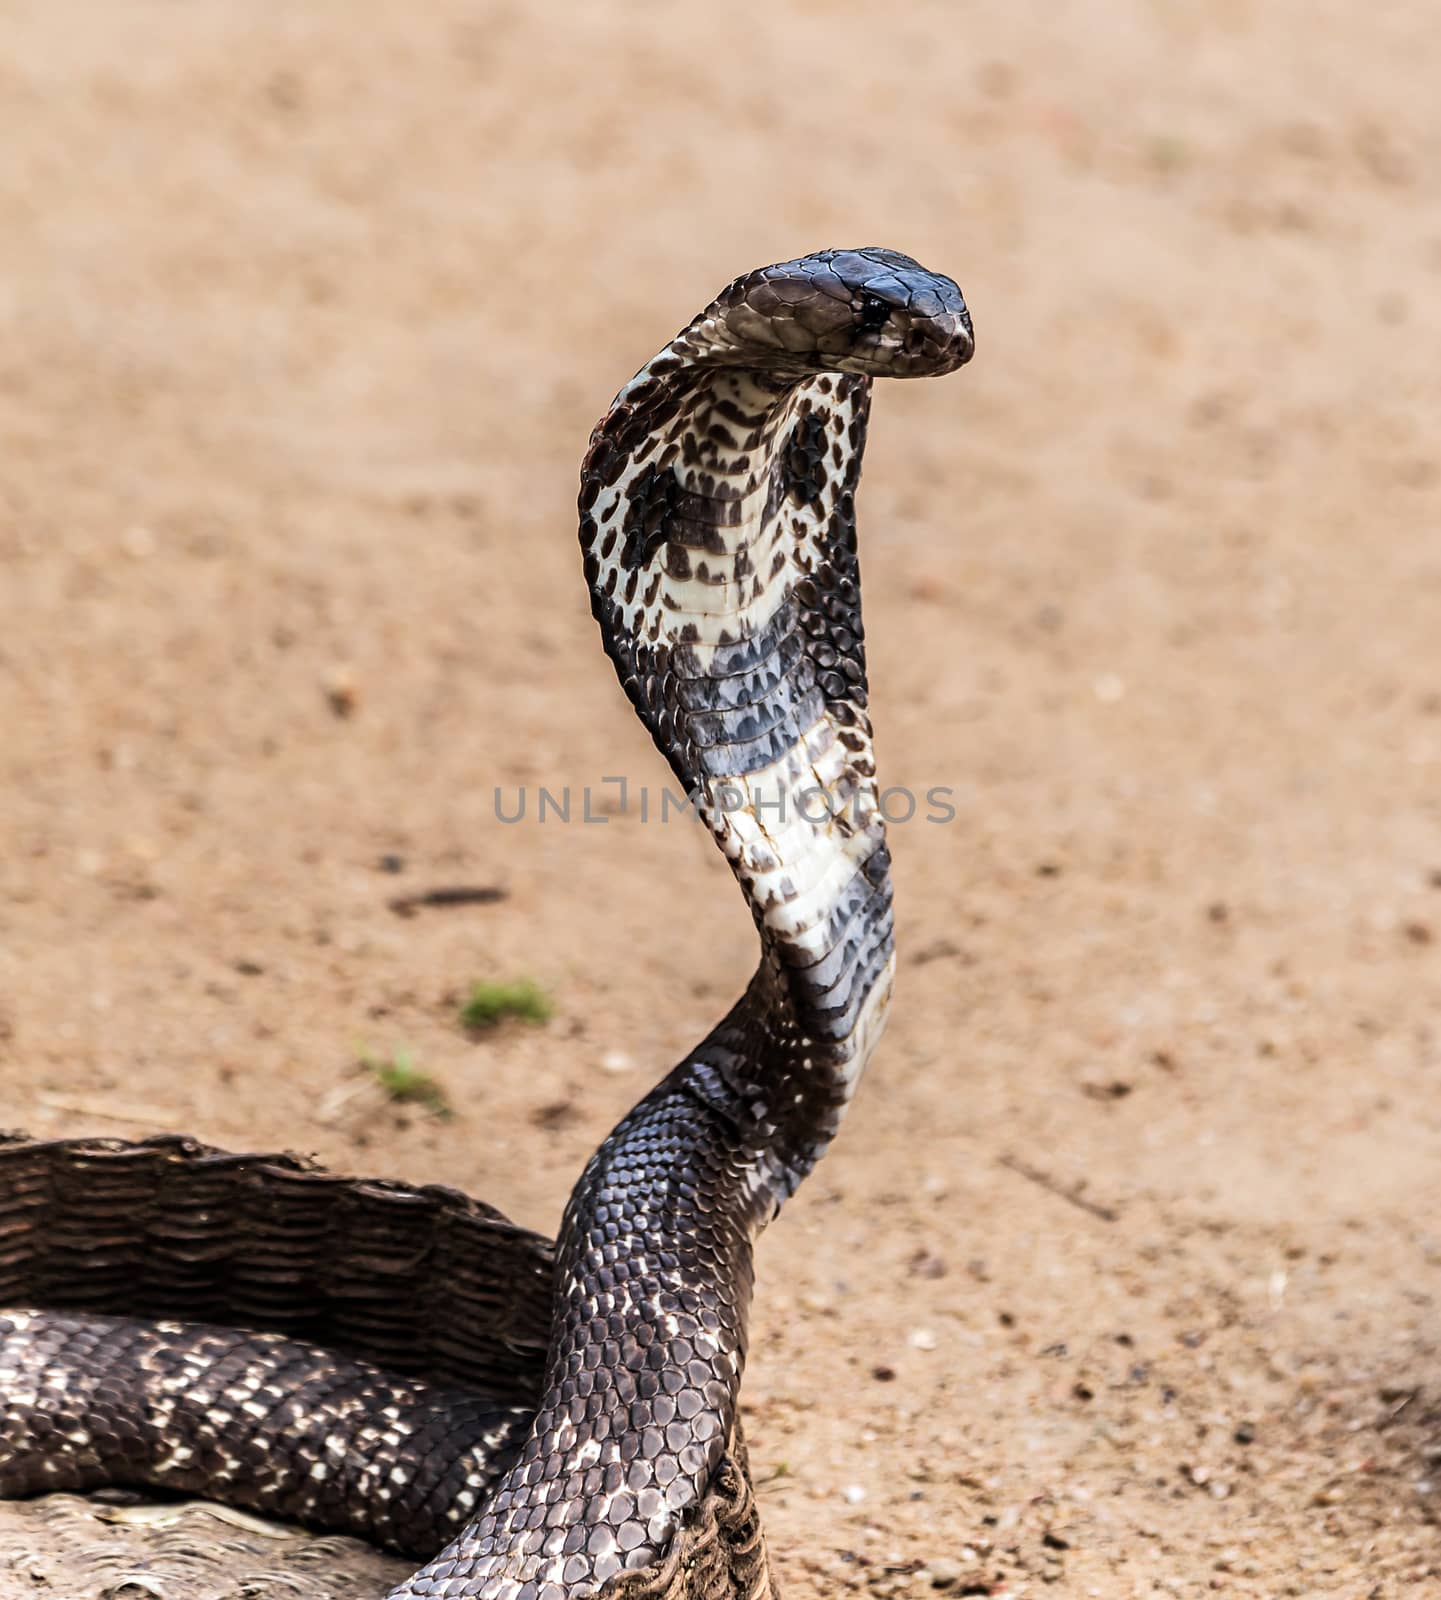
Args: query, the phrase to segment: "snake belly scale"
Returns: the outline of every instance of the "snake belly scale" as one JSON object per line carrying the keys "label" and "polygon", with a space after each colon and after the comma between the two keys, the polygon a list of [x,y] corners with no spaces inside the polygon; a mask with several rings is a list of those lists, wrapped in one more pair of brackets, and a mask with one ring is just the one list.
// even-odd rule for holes
{"label": "snake belly scale", "polygon": [[0,1307],[0,1415],[0,1495],[115,1485],[180,1490],[366,1537],[425,1561],[391,1600],[563,1600],[593,1594],[762,1595],[770,1583],[745,1477],[736,1417],[757,1237],[827,1147],[884,1025],[894,966],[889,863],[868,715],[855,508],[873,378],[948,374],[972,356],[971,318],[955,283],[888,249],[824,251],[737,278],[622,389],[594,431],[581,470],[580,539],[594,615],[622,687],[734,871],[760,933],[760,965],[731,1012],[609,1133],[574,1186],[554,1249],[454,1192],[331,1178],[285,1158],[228,1156],[185,1141],[0,1143]]}

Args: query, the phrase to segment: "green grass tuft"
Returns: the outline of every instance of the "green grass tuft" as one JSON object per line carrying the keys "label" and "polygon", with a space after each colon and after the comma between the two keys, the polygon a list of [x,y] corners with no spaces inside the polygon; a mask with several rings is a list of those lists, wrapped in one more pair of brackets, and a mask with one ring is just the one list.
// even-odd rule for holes
{"label": "green grass tuft", "polygon": [[541,1024],[549,1020],[553,1012],[552,1002],[539,985],[529,979],[519,979],[507,982],[477,981],[459,1011],[460,1024],[468,1031],[477,1032],[492,1028],[504,1019],[514,1017],[533,1024]]}
{"label": "green grass tuft", "polygon": [[434,1077],[417,1067],[408,1051],[398,1048],[387,1061],[363,1055],[362,1062],[373,1074],[378,1084],[392,1101],[421,1105],[443,1120],[452,1120],[454,1113],[445,1091]]}

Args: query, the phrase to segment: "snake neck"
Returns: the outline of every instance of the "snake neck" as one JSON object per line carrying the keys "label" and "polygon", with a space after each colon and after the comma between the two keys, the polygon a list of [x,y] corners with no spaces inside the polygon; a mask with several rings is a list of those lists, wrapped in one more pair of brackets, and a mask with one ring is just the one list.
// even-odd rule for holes
{"label": "snake neck", "polygon": [[753,1159],[749,1176],[764,1221],[794,1188],[829,1141],[884,1023],[893,964],[889,860],[875,779],[857,570],[855,507],[869,409],[870,379],[836,373],[796,377],[690,362],[678,341],[630,381],[595,430],[582,469],[581,538],[593,610],[626,693],[730,863],[763,940],[761,966],[739,1006],[673,1075],[744,1132]]}

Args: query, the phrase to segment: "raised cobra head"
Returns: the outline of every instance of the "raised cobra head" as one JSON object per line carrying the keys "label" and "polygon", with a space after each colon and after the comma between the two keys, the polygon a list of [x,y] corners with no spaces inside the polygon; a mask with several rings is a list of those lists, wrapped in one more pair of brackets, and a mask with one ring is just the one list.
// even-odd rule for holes
{"label": "raised cobra head", "polygon": [[961,292],[953,280],[926,270],[910,257],[887,249],[870,247],[852,250],[829,250],[757,270],[735,280],[673,342],[671,349],[704,364],[738,364],[797,374],[830,371],[881,377],[938,376],[967,363],[974,351],[972,323]]}

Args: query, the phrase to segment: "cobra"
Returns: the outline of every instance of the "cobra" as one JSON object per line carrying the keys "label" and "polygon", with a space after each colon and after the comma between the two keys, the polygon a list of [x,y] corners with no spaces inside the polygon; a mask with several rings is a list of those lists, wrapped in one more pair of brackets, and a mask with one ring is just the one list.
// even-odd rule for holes
{"label": "cobra", "polygon": [[[580,540],[595,620],[625,692],[730,864],[760,932],[760,965],[731,1011],[607,1136],[574,1186],[554,1250],[452,1192],[353,1183],[269,1157],[230,1157],[178,1140],[137,1145],[15,1142],[0,1151],[0,1303],[18,1308],[0,1315],[0,1492],[11,1495],[115,1485],[182,1490],[365,1536],[426,1558],[392,1600],[550,1600],[609,1592],[765,1592],[770,1579],[746,1498],[737,1417],[756,1238],[828,1146],[885,1022],[894,965],[891,882],[868,710],[854,507],[874,378],[946,375],[972,357],[973,327],[958,286],[893,250],[827,250],[737,278],[623,388],[593,432],[581,471]],[[704,1587],[695,1540],[709,1510],[733,1548],[716,1589]],[[744,1574],[734,1548],[754,1546]]]}

